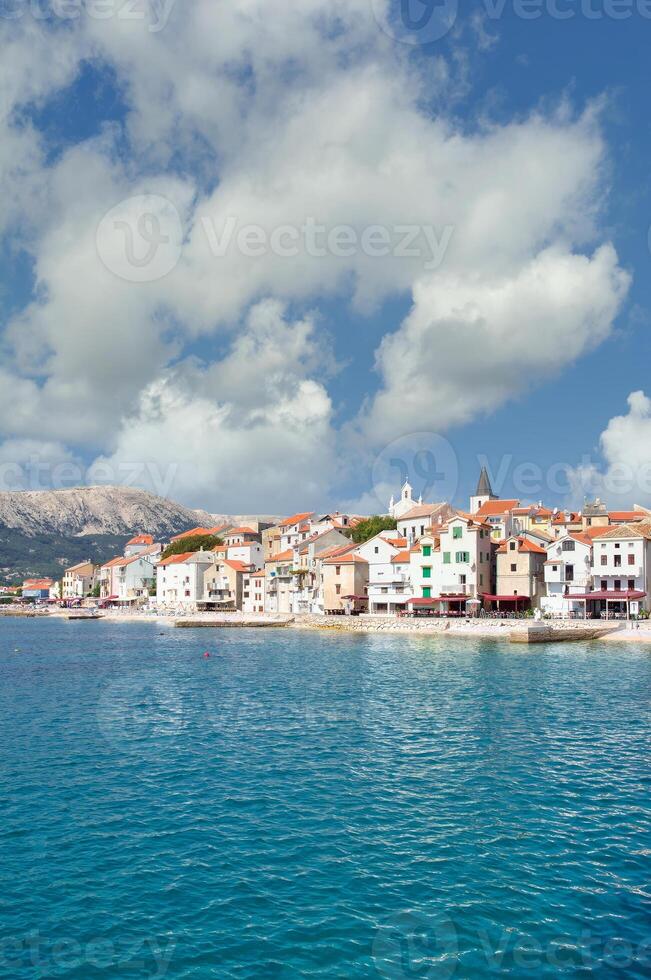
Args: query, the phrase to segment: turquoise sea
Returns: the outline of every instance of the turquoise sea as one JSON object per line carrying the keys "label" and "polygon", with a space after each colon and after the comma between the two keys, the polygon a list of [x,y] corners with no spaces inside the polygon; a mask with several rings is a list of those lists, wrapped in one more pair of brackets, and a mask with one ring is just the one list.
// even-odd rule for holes
{"label": "turquoise sea", "polygon": [[0,976],[17,980],[39,977],[94,978],[375,978],[594,977],[649,978],[651,968],[651,647],[572,645],[527,648],[488,643],[287,631],[178,631],[158,625],[0,620]]}

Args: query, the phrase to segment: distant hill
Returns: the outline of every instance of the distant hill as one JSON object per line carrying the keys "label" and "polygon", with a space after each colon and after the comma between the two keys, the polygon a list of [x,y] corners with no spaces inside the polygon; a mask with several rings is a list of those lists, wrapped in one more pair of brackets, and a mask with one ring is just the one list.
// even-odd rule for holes
{"label": "distant hill", "polygon": [[220,517],[185,507],[139,489],[102,486],[49,491],[0,492],[0,580],[18,582],[28,576],[45,575],[59,578],[65,566],[87,559],[102,561],[121,553],[126,541],[137,532],[150,533],[157,539],[164,539],[198,525],[214,526]]}

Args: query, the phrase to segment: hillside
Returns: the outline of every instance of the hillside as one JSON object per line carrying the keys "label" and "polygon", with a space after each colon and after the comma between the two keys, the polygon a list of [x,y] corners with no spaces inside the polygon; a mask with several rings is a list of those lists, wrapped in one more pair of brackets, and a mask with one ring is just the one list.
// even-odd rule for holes
{"label": "hillside", "polygon": [[70,564],[90,558],[97,561],[106,560],[120,553],[127,540],[136,532],[151,533],[156,539],[164,539],[196,525],[212,525],[218,522],[214,515],[190,509],[139,489],[115,487],[90,487],[54,491],[0,492],[0,580],[15,582],[32,575],[60,577],[62,569]]}

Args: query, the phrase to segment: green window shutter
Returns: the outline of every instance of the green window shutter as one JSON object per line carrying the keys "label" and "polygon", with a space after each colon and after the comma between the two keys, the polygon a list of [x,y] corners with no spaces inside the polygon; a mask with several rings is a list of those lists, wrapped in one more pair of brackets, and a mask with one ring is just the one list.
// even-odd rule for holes
{"label": "green window shutter", "polygon": [[453,538],[458,539],[462,537],[463,529],[461,526],[456,526],[454,527],[453,528]]}
{"label": "green window shutter", "polygon": [[427,566],[422,569],[424,579],[425,578],[431,578],[432,569],[431,566]]}
{"label": "green window shutter", "polygon": [[431,587],[423,587],[422,591],[423,593],[423,598],[431,598]]}
{"label": "green window shutter", "polygon": [[451,560],[451,556],[449,552],[444,552],[443,555],[443,563],[446,564],[450,564]]}
{"label": "green window shutter", "polygon": [[424,545],[422,549],[422,553],[424,557],[430,557],[431,555],[431,546],[427,545]]}

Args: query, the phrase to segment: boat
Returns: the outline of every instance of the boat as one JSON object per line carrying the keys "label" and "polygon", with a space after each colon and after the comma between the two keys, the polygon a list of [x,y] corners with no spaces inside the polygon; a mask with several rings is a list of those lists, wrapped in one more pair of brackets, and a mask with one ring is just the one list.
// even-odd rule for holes
{"label": "boat", "polygon": [[66,617],[69,620],[73,620],[77,621],[84,620],[98,620],[104,618],[100,612],[94,609],[89,610],[76,610],[68,613]]}

